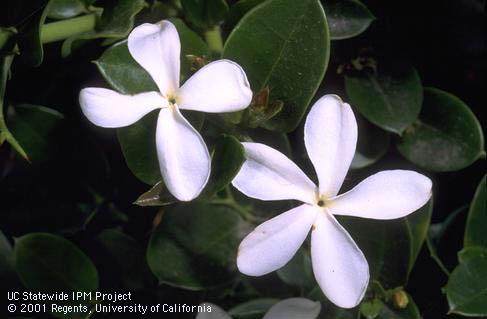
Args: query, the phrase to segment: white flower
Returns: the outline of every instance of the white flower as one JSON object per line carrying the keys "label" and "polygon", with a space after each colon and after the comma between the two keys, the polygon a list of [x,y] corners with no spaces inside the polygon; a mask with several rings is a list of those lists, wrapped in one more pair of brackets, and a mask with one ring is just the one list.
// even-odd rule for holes
{"label": "white flower", "polygon": [[135,28],[128,37],[128,48],[131,55],[151,76],[159,90],[133,95],[124,95],[114,91],[102,88],[86,88],[81,91],[79,100],[83,112],[90,121],[99,126],[113,128],[131,125],[153,110],[160,109],[156,132],[156,146],[162,176],[169,191],[179,200],[188,201],[198,196],[206,184],[210,174],[210,154],[201,136],[180,113],[180,109],[219,113],[242,110],[250,104],[252,95],[245,73],[240,66],[230,60],[220,60],[210,63],[199,70],[180,87],[180,40],[175,26],[166,20],[156,24],[143,24]]}
{"label": "white flower", "polygon": [[263,200],[295,199],[305,203],[263,223],[248,235],[240,244],[237,263],[240,272],[250,276],[260,276],[281,268],[291,259],[306,238],[311,228],[311,251],[313,271],[316,279],[323,292],[332,302],[341,307],[350,308],[359,304],[366,290],[369,279],[369,271],[368,264],[363,254],[345,229],[337,221],[333,215],[344,215],[376,219],[392,219],[405,216],[423,206],[430,199],[432,184],[430,179],[414,171],[398,170],[382,171],[367,178],[351,190],[341,195],[337,196],[354,155],[357,139],[357,124],[350,106],[334,95],[325,95],[313,106],[306,120],[304,135],[305,145],[318,177],[319,188],[290,160],[281,153],[265,145],[257,143],[243,143],[247,159],[233,182],[234,186],[247,196]]}

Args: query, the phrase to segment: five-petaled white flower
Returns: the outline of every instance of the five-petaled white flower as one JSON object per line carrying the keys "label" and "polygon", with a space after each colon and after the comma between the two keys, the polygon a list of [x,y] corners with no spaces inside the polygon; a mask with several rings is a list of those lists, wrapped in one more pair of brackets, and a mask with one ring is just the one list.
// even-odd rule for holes
{"label": "five-petaled white flower", "polygon": [[349,308],[356,306],[362,299],[368,285],[369,277],[368,264],[362,252],[345,229],[337,221],[333,215],[344,215],[376,219],[392,219],[405,216],[423,206],[430,199],[432,183],[429,178],[413,171],[399,170],[382,171],[367,178],[351,190],[341,195],[337,196],[355,152],[357,139],[357,127],[356,120],[350,106],[334,95],[326,95],[316,102],[306,119],[304,134],[305,147],[316,171],[319,183],[318,187],[285,155],[265,145],[257,143],[243,143],[246,154],[246,160],[233,182],[234,186],[247,196],[263,200],[295,199],[305,203],[267,221],[255,228],[240,244],[237,262],[239,270],[246,275],[255,276],[263,275],[283,267],[294,255],[306,238],[311,228],[311,254],[313,271],[319,285],[327,298],[340,307]]}
{"label": "five-petaled white flower", "polygon": [[180,42],[178,33],[174,25],[166,20],[156,24],[143,24],[135,28],[128,37],[128,48],[131,55],[150,75],[160,91],[146,92],[133,95],[125,95],[105,88],[85,88],[80,93],[80,104],[85,115],[90,121],[99,126],[113,128],[131,125],[153,110],[160,109],[156,132],[156,145],[161,174],[168,189],[179,200],[188,201],[197,197],[207,183],[210,173],[210,154],[201,136],[180,113],[179,109],[213,112],[231,112],[244,109],[251,103],[252,94],[245,73],[239,65],[229,60],[219,60],[208,64],[199,70],[180,87]]}

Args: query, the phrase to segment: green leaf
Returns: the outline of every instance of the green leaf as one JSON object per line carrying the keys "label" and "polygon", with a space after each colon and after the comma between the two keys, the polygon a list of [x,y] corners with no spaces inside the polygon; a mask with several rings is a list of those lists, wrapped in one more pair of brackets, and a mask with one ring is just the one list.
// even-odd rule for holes
{"label": "green leaf", "polygon": [[323,3],[328,22],[328,26],[330,30],[330,35],[332,40],[346,39],[357,36],[366,30],[375,18],[374,16],[363,3],[358,0],[325,0]]}
{"label": "green leaf", "polygon": [[14,255],[12,247],[10,243],[1,230],[0,233],[0,282],[2,282],[2,286],[10,289],[17,288],[18,282],[18,278],[14,266]]}
{"label": "green leaf", "polygon": [[479,254],[476,256],[471,256],[457,266],[451,274],[446,287],[446,291],[450,312],[466,316],[487,316],[487,254]]}
{"label": "green leaf", "polygon": [[278,277],[284,282],[289,285],[295,286],[303,288],[313,288],[316,284],[313,273],[311,263],[311,258],[308,250],[304,248],[300,248],[292,259],[282,268],[277,271]]}
{"label": "green leaf", "polygon": [[159,112],[156,110],[145,116],[140,120],[128,127],[117,129],[118,138],[127,164],[129,168],[136,177],[145,183],[150,185],[154,185],[162,179],[157,157],[155,138],[157,119]]}
{"label": "green leaf", "polygon": [[66,19],[71,18],[84,13],[88,12],[87,6],[90,5],[84,0],[51,0],[51,4],[48,12],[47,17],[53,19]]}
{"label": "green leaf", "polygon": [[177,201],[177,199],[169,193],[163,181],[159,181],[150,189],[146,192],[139,196],[137,200],[133,203],[141,207],[150,206],[164,206],[169,205]]}
{"label": "green leaf", "polygon": [[149,266],[160,282],[179,287],[192,290],[199,290],[224,284],[233,280],[236,275],[236,268],[235,261],[239,243],[245,229],[249,227],[233,209],[225,206],[192,203],[178,206],[165,212],[161,222],[152,235],[147,252],[147,258]]}
{"label": "green leaf", "polygon": [[486,179],[487,175],[484,175],[478,186],[471,204],[469,210],[465,233],[464,240],[464,247],[477,246],[481,246],[487,248],[487,234],[485,228],[487,224],[487,190]]}
{"label": "green leaf", "polygon": [[[95,292],[98,288],[98,273],[93,263],[82,251],[69,241],[61,237],[55,235],[44,233],[32,233],[16,239],[14,248],[15,256],[15,267],[23,283],[27,289],[31,291],[48,293],[61,292],[69,293],[74,292]],[[68,301],[58,302],[62,304],[78,304],[81,302],[68,299]],[[75,313],[70,313],[65,317],[72,317],[76,315]]]}
{"label": "green leaf", "polygon": [[238,24],[229,36],[225,44],[223,56],[239,63],[245,70],[249,79],[254,92],[259,92],[266,87],[270,87],[270,103],[280,99],[284,104],[282,111],[266,123],[265,127],[277,131],[291,131],[296,128],[323,78],[329,60],[330,42],[329,34],[323,9],[318,0],[305,0],[301,1],[287,0],[268,0],[251,10]]}
{"label": "green leaf", "polygon": [[48,160],[48,152],[52,145],[48,144],[52,139],[56,129],[59,125],[61,120],[64,118],[62,114],[52,109],[42,106],[36,105],[22,104],[16,106],[14,115],[9,117],[8,122],[10,130],[29,157],[32,162],[40,162]]}
{"label": "green leaf", "polygon": [[279,301],[278,299],[268,298],[260,298],[245,302],[234,307],[227,312],[234,318],[239,319],[254,319],[254,318],[258,319],[262,318],[267,311],[275,304]]}
{"label": "green leaf", "polygon": [[347,217],[340,217],[340,221],[350,234],[364,253],[369,264],[370,270],[370,280],[376,280],[382,284],[387,290],[405,284],[421,247],[424,241],[429,224],[431,215],[432,204],[430,202],[415,212],[404,218],[393,220],[371,220]]}
{"label": "green leaf", "polygon": [[139,245],[136,240],[120,231],[115,229],[106,229],[97,236],[98,241],[107,252],[113,262],[109,265],[112,272],[117,270],[122,279],[124,287],[129,290],[136,290],[146,288],[153,285],[155,283],[155,279],[152,275],[147,265],[144,250]]}
{"label": "green leaf", "polygon": [[29,160],[26,153],[22,147],[14,137],[8,128],[4,116],[4,98],[6,86],[8,75],[10,71],[10,67],[13,60],[13,55],[6,55],[0,58],[0,147],[6,140],[13,148],[17,153],[21,155],[24,159]]}
{"label": "green leaf", "polygon": [[197,27],[204,29],[208,29],[221,23],[225,18],[228,11],[228,6],[225,0],[181,0],[182,5],[187,19],[189,21]]}
{"label": "green leaf", "polygon": [[98,60],[94,61],[100,72],[107,82],[116,90],[122,93],[129,94],[133,94],[150,91],[158,91],[158,88],[147,71],[140,66],[132,57],[129,52],[126,39],[108,48]]}
{"label": "green leaf", "polygon": [[380,319],[418,319],[422,318],[418,308],[410,295],[406,293],[408,300],[407,306],[404,308],[399,308],[395,306],[388,303],[384,304],[384,306],[381,310],[380,314],[375,318]]}
{"label": "green leaf", "polygon": [[351,164],[351,169],[358,169],[366,167],[376,162],[386,154],[390,143],[390,135],[376,126],[367,121],[357,114],[358,130],[358,139],[357,146],[353,160]]}
{"label": "green leaf", "polygon": [[347,94],[351,101],[352,106],[356,109],[368,120],[381,128],[390,132],[400,134],[416,120],[420,112],[423,98],[423,91],[420,78],[415,69],[408,64],[400,61],[379,61],[376,70],[363,69],[362,71],[355,74],[349,74],[345,76],[345,86]]}
{"label": "green leaf", "polygon": [[470,247],[465,247],[460,251],[458,253],[458,258],[460,263],[464,263],[471,258],[480,256],[487,257],[487,248],[485,247],[476,246],[472,246]]}
{"label": "green leaf", "polygon": [[266,0],[241,0],[231,6],[224,24],[226,30],[232,30],[235,26],[245,15],[249,11],[256,6],[265,1]]}
{"label": "green leaf", "polygon": [[31,66],[39,66],[42,62],[44,53],[43,52],[43,48],[41,40],[41,28],[46,18],[49,7],[52,1],[46,0],[32,0],[28,1],[22,2],[22,8],[21,10],[27,14],[24,20],[18,28],[19,32],[18,43],[21,55],[21,59]]}
{"label": "green leaf", "polygon": [[480,123],[470,109],[458,98],[444,91],[434,88],[425,88],[423,106],[419,120],[405,131],[403,137],[397,147],[400,153],[409,160],[424,169],[440,172],[455,171],[469,166],[484,154],[484,139]]}
{"label": "green leaf", "polygon": [[126,37],[133,28],[135,16],[145,7],[145,0],[109,0],[104,2],[107,5],[103,8],[103,12],[95,30],[76,35],[73,36],[65,40],[62,46],[62,56],[69,56],[76,45],[87,40],[91,40],[99,38],[120,39]]}
{"label": "green leaf", "polygon": [[360,313],[367,319],[373,319],[378,317],[384,306],[384,303],[379,299],[373,299],[371,300],[362,302],[360,305]]}
{"label": "green leaf", "polygon": [[212,155],[211,170],[211,174],[208,182],[199,198],[207,198],[212,196],[230,183],[239,171],[245,159],[245,155],[243,147],[239,141],[235,137],[228,135],[221,135],[217,141]]}

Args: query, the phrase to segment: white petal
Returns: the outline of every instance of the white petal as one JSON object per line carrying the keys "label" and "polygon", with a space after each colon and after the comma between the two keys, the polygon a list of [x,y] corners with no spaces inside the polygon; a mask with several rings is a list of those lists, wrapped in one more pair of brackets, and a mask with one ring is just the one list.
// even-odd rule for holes
{"label": "white petal", "polygon": [[232,182],[236,188],[247,196],[263,200],[271,200],[294,199],[309,203],[314,203],[316,199],[316,187],[312,181],[301,171],[299,167],[283,154],[276,150],[263,144],[257,143],[241,143],[244,147],[246,155],[246,159],[239,172]]}
{"label": "white petal", "polygon": [[178,33],[174,25],[168,21],[162,21],[156,24],[145,23],[133,29],[128,38],[128,48],[131,55],[151,76],[162,93],[166,95],[175,93],[179,86],[180,66],[180,42]]}
{"label": "white petal", "polygon": [[290,298],[281,301],[272,306],[263,318],[264,319],[297,319],[295,318],[304,319],[313,319],[317,318],[320,312],[321,308],[320,302],[315,302],[305,298]]}
{"label": "white petal", "polygon": [[377,173],[367,178],[347,193],[340,195],[333,199],[327,204],[333,214],[354,216],[367,218],[380,219],[391,219],[403,217],[415,211],[424,205],[428,201],[431,196],[432,182],[428,177],[413,171],[401,170],[391,170]]}
{"label": "white petal", "polygon": [[[204,307],[205,312],[198,312],[198,313],[195,319],[232,319],[225,311],[216,305],[208,302],[207,302],[200,304],[199,307]],[[206,310],[210,310],[211,311],[206,311]]]}
{"label": "white petal", "polygon": [[244,109],[250,104],[252,97],[252,93],[244,70],[237,64],[229,60],[218,60],[203,67],[184,83],[179,92],[179,105],[181,109],[194,110],[213,113],[228,112],[232,112]]}
{"label": "white petal", "polygon": [[169,191],[178,199],[182,201],[189,201],[197,197],[207,183],[210,173],[210,156],[207,148],[201,136],[180,113],[176,108],[173,109],[167,108],[161,110],[157,124],[156,140],[158,157],[162,176]]}
{"label": "white petal", "polygon": [[308,204],[304,204],[279,215],[263,223],[257,227],[248,235],[244,239],[240,244],[237,259],[237,265],[239,270],[244,274],[251,276],[261,276],[283,267],[294,255],[306,238],[310,228],[314,221],[318,212],[316,208]]}
{"label": "white petal", "polygon": [[339,97],[335,95],[325,95],[314,104],[306,119],[304,134],[304,139],[308,154],[315,168],[318,177],[320,194],[323,194],[329,197],[335,196],[338,192],[346,175],[354,155],[357,141],[357,123],[351,108],[347,103],[343,103]]}
{"label": "white petal", "polygon": [[362,252],[357,246],[346,230],[339,224],[333,216],[325,211],[319,214],[315,222],[311,237],[311,253],[313,270],[316,279],[320,287],[329,300],[335,304],[343,308],[352,308],[359,304],[363,297],[367,288],[369,279],[369,271],[368,264]]}
{"label": "white petal", "polygon": [[168,106],[167,101],[157,92],[149,92],[133,95],[124,95],[112,90],[101,88],[86,88],[81,90],[79,98],[79,102],[81,106],[82,111],[87,118],[96,125],[103,127],[111,128],[127,126],[132,124],[154,109]]}

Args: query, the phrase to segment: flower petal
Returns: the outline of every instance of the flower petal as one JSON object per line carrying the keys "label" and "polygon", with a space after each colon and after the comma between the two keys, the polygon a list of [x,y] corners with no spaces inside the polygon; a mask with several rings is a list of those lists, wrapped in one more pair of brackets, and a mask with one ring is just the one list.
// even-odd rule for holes
{"label": "flower petal", "polygon": [[347,193],[338,196],[330,201],[328,206],[333,214],[354,216],[367,218],[380,219],[391,219],[403,217],[415,211],[424,205],[428,201],[432,194],[432,181],[427,177],[414,171],[400,170],[391,170],[377,173],[367,178]]}
{"label": "flower petal", "polygon": [[304,204],[279,215],[263,223],[244,238],[240,245],[237,260],[238,269],[244,274],[251,276],[261,276],[283,267],[294,255],[306,238],[310,228],[314,221],[318,212],[316,208],[308,204]]}
{"label": "flower petal", "polygon": [[317,318],[321,310],[321,305],[319,301],[315,302],[305,298],[290,298],[281,301],[272,306],[262,319],[293,319],[297,318],[302,319],[313,319]]}
{"label": "flower petal", "polygon": [[133,29],[128,38],[128,48],[131,55],[151,76],[161,92],[166,95],[171,93],[175,93],[179,86],[180,66],[180,42],[178,33],[174,25],[168,21],[162,21],[156,24],[145,23]]}
{"label": "flower petal", "polygon": [[82,111],[87,118],[96,125],[103,127],[112,128],[127,126],[132,124],[154,109],[168,106],[166,99],[165,101],[158,92],[147,92],[134,95],[124,95],[112,90],[101,88],[86,88],[81,90],[79,98],[79,102],[81,106]]}
{"label": "flower petal", "polygon": [[359,304],[363,297],[367,288],[369,280],[369,270],[367,261],[362,252],[357,246],[346,230],[340,225],[332,215],[327,212],[322,212],[316,219],[311,237],[311,254],[313,270],[316,279],[320,287],[329,300],[335,304],[343,308],[352,308]]}
{"label": "flower petal", "polygon": [[169,191],[178,199],[182,201],[189,201],[195,198],[200,194],[207,182],[210,174],[210,156],[207,148],[201,136],[182,115],[177,108],[162,109],[158,118],[156,137],[157,151],[162,176]]}
{"label": "flower petal", "polygon": [[314,104],[306,119],[304,134],[305,145],[309,156],[314,166],[318,177],[320,194],[323,194],[329,197],[335,196],[338,192],[346,175],[354,155],[357,141],[357,125],[355,117],[349,104],[345,103],[336,95],[325,95]]}
{"label": "flower petal", "polygon": [[219,60],[208,64],[202,68],[184,83],[179,92],[179,105],[181,109],[195,110],[200,111],[214,113],[239,111],[245,108],[250,104],[252,97],[252,93],[244,70],[237,64],[229,60]]}
{"label": "flower petal", "polygon": [[244,147],[246,155],[246,160],[243,164],[239,172],[232,182],[233,186],[246,195],[257,199],[266,200],[296,199],[311,204],[315,202],[316,198],[316,187],[310,179],[301,171],[299,167],[283,154],[276,150],[263,144],[257,143],[241,143]]}

